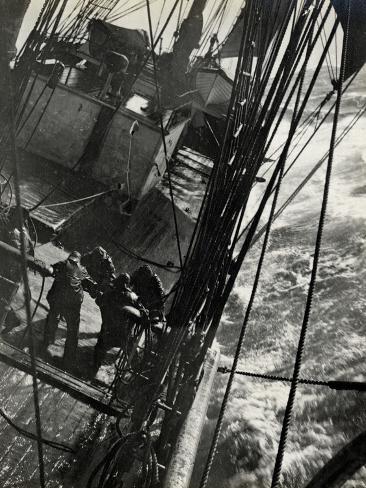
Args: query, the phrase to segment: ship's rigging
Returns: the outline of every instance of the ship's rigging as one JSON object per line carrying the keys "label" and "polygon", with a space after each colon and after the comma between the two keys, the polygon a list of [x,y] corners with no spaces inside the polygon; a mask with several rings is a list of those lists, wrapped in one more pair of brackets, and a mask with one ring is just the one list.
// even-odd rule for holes
{"label": "ship's rigging", "polygon": [[[173,406],[186,384],[179,383],[186,359],[182,352],[194,325],[194,337],[201,339],[195,343],[197,357],[190,378],[198,378],[204,357],[214,338],[226,303],[238,273],[254,240],[265,234],[252,293],[246,312],[236,354],[206,468],[201,483],[202,488],[206,485],[216,449],[225,408],[233,381],[259,279],[273,220],[284,208],[276,209],[281,182],[297,159],[288,165],[289,156],[304,124],[303,116],[321,69],[328,60],[329,52],[341,22],[344,32],[340,71],[331,72],[335,88],[325,95],[321,109],[335,96],[336,100],[325,117],[333,112],[333,130],[327,157],[328,165],[311,281],[288,403],[272,485],[278,488],[292,407],[300,374],[301,359],[314,289],[331,174],[331,166],[337,139],[337,123],[343,90],[343,82],[351,79],[362,66],[366,58],[364,49],[360,48],[364,34],[357,9],[361,4],[355,0],[347,0],[347,9],[339,3],[320,0],[261,2],[257,0],[247,0],[232,33],[223,44],[222,54],[236,43],[231,41],[239,33],[238,60],[221,154],[214,166],[190,245],[184,261],[179,246],[179,227],[175,225],[177,245],[179,249],[181,277],[174,288],[175,293],[168,321],[170,330],[164,350],[156,364],[143,397],[139,395],[135,400],[132,433],[118,441],[92,475],[89,487],[102,469],[97,487],[107,486],[118,471],[117,464],[130,446],[141,443],[140,435],[155,416],[157,399],[169,378],[168,395]],[[44,60],[55,39],[75,43],[83,36],[90,17],[114,20],[146,4],[141,2],[121,7],[118,1],[78,2],[75,11],[64,17],[66,1],[47,1],[33,32],[18,57],[18,65],[23,67],[22,78],[14,98],[19,107],[32,65],[39,57]],[[246,229],[242,240],[242,224],[246,214],[249,195],[265,159],[269,157],[271,144],[289,106],[293,110],[289,134],[273,164],[274,168],[256,212]],[[145,475],[144,486],[153,486],[156,481],[157,459],[149,434],[144,439],[149,473]],[[326,22],[332,24],[309,84],[304,83],[309,61],[323,35]],[[152,57],[162,138],[165,142],[159,90],[158,69],[154,49],[146,55]],[[210,25],[213,31],[221,25],[228,1],[219,3]],[[41,421],[38,413],[38,437],[41,487],[45,485],[41,439]],[[146,0],[149,20],[150,46],[157,46],[162,33],[154,37],[150,13],[150,3]],[[173,416],[167,416],[161,430],[167,438],[170,426],[180,424]],[[258,231],[262,215],[273,194],[269,218],[262,229]],[[20,222],[22,218],[19,184],[15,171],[14,183]],[[22,239],[23,273],[26,284],[25,247],[23,234]],[[26,295],[28,324],[32,331],[30,300]],[[16,162],[15,130],[12,134],[12,156]],[[35,369],[33,365],[36,413],[37,407],[37,385]],[[169,162],[165,146],[165,156],[169,175]],[[207,44],[209,37],[206,33],[202,46]],[[179,20],[182,13],[182,1],[179,6]],[[212,42],[209,52],[211,57],[214,51]],[[333,6],[339,16],[333,18]],[[173,12],[178,6],[178,1],[173,4]],[[171,191],[172,206],[174,212],[174,199]],[[364,113],[364,106],[356,118]],[[30,352],[34,364],[34,350]],[[365,18],[365,7],[360,7]]]}

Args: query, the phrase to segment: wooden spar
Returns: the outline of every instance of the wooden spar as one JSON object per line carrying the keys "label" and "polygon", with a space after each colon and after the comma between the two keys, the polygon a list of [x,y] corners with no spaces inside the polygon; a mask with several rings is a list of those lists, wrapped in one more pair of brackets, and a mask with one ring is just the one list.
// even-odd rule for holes
{"label": "wooden spar", "polygon": [[[52,276],[52,269],[41,261],[34,258],[34,257],[27,255],[27,263],[28,267],[34,271],[39,272],[43,276]],[[0,241],[0,251],[3,251],[9,255],[20,261],[21,257],[21,251],[14,247],[9,245],[2,241]]]}
{"label": "wooden spar", "polygon": [[[110,396],[104,391],[79,379],[74,376],[51,365],[45,362],[40,359],[36,359],[37,376],[43,382],[60,390],[65,392],[77,400],[96,409],[98,411],[115,417],[121,414],[123,407],[110,403]],[[28,354],[12,345],[0,340],[0,361],[10,366],[31,375],[31,369],[30,358]]]}

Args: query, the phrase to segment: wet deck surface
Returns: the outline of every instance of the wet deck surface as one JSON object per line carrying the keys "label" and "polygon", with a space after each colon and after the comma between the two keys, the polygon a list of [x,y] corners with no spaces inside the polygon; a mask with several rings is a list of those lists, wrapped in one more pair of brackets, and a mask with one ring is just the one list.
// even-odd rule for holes
{"label": "wet deck surface", "polygon": [[[60,320],[55,343],[49,346],[45,355],[41,347],[46,319],[49,310],[48,303],[46,299],[47,293],[53,282],[53,278],[45,278],[44,288],[42,293],[42,279],[40,275],[28,271],[28,278],[32,300],[31,309],[34,316],[32,322],[33,333],[36,341],[36,347],[38,356],[57,367],[68,371],[78,377],[87,380],[93,380],[95,376],[92,366],[94,349],[101,326],[101,317],[99,308],[88,294],[84,292],[84,300],[82,305],[77,354],[73,364],[62,365],[62,359],[66,337],[66,323]],[[27,349],[28,331],[26,323],[26,313],[24,305],[23,286],[21,285],[11,305],[19,323],[14,327],[10,327],[4,331],[3,338],[14,346]],[[69,252],[50,243],[36,247],[35,257],[49,265],[65,259]],[[117,350],[111,350],[107,366],[101,368],[97,378],[109,385],[113,377],[114,371],[112,366]]]}
{"label": "wet deck surface", "polygon": [[[75,446],[78,453],[76,457],[45,447],[47,488],[79,488],[86,485],[84,467],[89,467],[91,461],[111,440],[111,418],[74,398],[66,392],[40,382],[40,402],[44,437]],[[83,219],[56,238],[55,243],[64,246],[60,248],[49,242],[45,244],[38,242],[34,256],[49,265],[65,258],[70,250],[77,249],[82,253],[100,244],[112,255],[118,272],[131,272],[142,263],[123,248],[124,236],[128,219],[111,213],[107,207],[95,208],[95,218],[92,224]],[[19,435],[0,416],[0,427],[1,439],[5,447],[0,455],[0,487],[39,487],[37,451],[35,443]],[[82,306],[78,350],[73,364],[66,365],[68,370],[84,381],[96,384],[102,389],[102,383],[110,384],[114,375],[114,362],[118,351],[111,349],[96,379],[92,369],[93,351],[101,325],[100,311],[93,299],[86,295]],[[34,432],[34,414],[31,375],[0,363],[0,405],[16,423]],[[190,187],[194,186],[197,204],[203,193],[209,169],[206,173],[205,163],[191,155],[186,156],[174,173],[175,192],[184,213]],[[39,166],[31,164],[32,175],[23,174],[24,180],[22,192],[26,206],[32,206],[44,194],[57,183],[59,177],[51,171],[46,162],[41,161]],[[41,276],[28,272],[32,301],[31,305],[34,315],[32,327],[39,347],[42,342],[45,322],[48,311],[47,294],[53,280],[47,277],[38,308],[34,311],[42,289]],[[11,304],[18,321],[3,334],[3,339],[26,350],[27,336],[23,291],[21,286]],[[66,325],[61,320],[55,343],[49,347],[46,356],[38,349],[38,355],[56,367],[61,367],[66,334]],[[69,181],[74,186],[72,191],[67,191],[68,183],[62,182],[47,203],[64,201],[72,197],[89,195],[93,192],[86,186],[77,189],[78,179],[72,176]],[[44,212],[35,217],[37,221],[54,230],[68,218],[72,217],[75,209],[62,206],[60,211]],[[176,281],[178,274],[166,271],[162,276],[167,289]],[[156,226],[156,218],[147,222],[143,215],[139,226],[146,235],[147,224]],[[168,224],[162,220],[162,235],[167,232]],[[154,258],[164,263],[167,258],[158,254]],[[196,205],[189,210],[194,218]],[[136,241],[129,245],[135,251]],[[170,211],[166,222],[172,219]]]}
{"label": "wet deck surface", "polygon": [[[47,487],[75,487],[80,486],[76,480],[83,470],[80,463],[84,455],[92,456],[95,451],[91,446],[109,442],[104,440],[110,425],[110,420],[106,415],[98,413],[88,406],[77,401],[67,394],[41,382],[39,388],[39,399],[42,423],[42,433],[44,438],[54,440],[72,447],[76,450],[77,454],[64,453],[44,445],[44,455]],[[16,434],[14,430],[5,420],[0,418],[0,431],[3,447],[0,457],[0,486],[4,488],[24,487],[31,488],[39,486],[38,456],[35,442]],[[0,397],[2,408],[17,424],[31,432],[35,432],[35,427],[31,376],[1,364]]]}
{"label": "wet deck surface", "polygon": [[[20,175],[20,187],[23,206],[29,210],[40,203],[42,204],[32,212],[32,217],[45,226],[55,231],[59,229],[68,221],[73,218],[81,211],[91,204],[92,200],[70,203],[66,205],[48,206],[83,198],[105,191],[105,187],[96,181],[92,181],[83,177],[63,166],[54,164],[39,156],[34,155],[23,151],[19,151]],[[3,171],[6,177],[10,176],[12,170],[5,167]]]}
{"label": "wet deck surface", "polygon": [[[89,466],[90,460],[99,453],[110,443],[114,419],[66,392],[44,382],[44,377],[40,374],[39,395],[43,434],[45,438],[70,445],[77,451],[76,455],[60,452],[45,445],[45,463],[47,488],[66,487],[75,488],[85,485],[85,471]],[[5,447],[0,454],[0,487],[21,487],[28,488],[39,487],[38,458],[36,444],[20,435],[0,417],[0,433],[2,442]],[[67,365],[67,369],[90,384],[90,392],[99,392],[100,400],[108,389],[101,386],[101,382],[110,383],[114,374],[114,362],[117,350],[110,351],[106,366],[101,367],[96,380],[91,368],[94,347],[100,327],[100,312],[94,301],[86,293],[82,307],[78,351],[73,365]],[[0,362],[0,406],[16,424],[30,431],[35,432],[32,380],[30,375],[7,364]],[[27,351],[27,334],[22,285],[11,305],[20,323],[2,334],[3,339]],[[44,325],[48,309],[46,294],[52,283],[52,279],[46,278],[42,298],[33,319],[33,328],[38,346],[42,343]],[[46,357],[38,349],[38,356],[48,361],[50,365],[57,367],[62,365],[61,361],[66,335],[66,326],[61,320],[54,346],[50,346]],[[68,252],[48,243],[36,248],[36,257],[50,264],[65,258]],[[41,290],[42,279],[39,275],[29,272],[28,276],[32,298],[32,310],[33,312]],[[70,376],[75,385],[80,386],[76,377]],[[77,481],[83,478],[82,485]]]}
{"label": "wet deck surface", "polygon": [[[212,169],[213,163],[211,159],[188,147],[183,147],[177,153],[174,158],[174,163],[171,170],[171,182],[175,205],[183,212],[190,216],[193,220],[197,219],[205,192],[208,180]],[[169,187],[168,178],[166,175],[158,187],[166,197],[170,199],[170,192]]]}

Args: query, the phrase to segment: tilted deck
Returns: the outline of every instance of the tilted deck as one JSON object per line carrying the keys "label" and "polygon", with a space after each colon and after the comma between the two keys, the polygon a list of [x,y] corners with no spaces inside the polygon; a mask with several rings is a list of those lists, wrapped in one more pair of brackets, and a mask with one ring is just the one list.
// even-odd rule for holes
{"label": "tilted deck", "polygon": [[[39,391],[39,399],[43,437],[70,446],[75,450],[75,454],[64,453],[44,445],[45,465],[47,488],[76,488],[84,485],[91,467],[91,460],[97,461],[110,442],[115,417],[121,413],[122,403],[111,404],[108,389],[97,386],[84,378],[92,359],[93,349],[100,326],[100,314],[98,308],[90,297],[86,296],[83,304],[78,349],[74,366],[80,378],[69,372],[63,371],[56,366],[63,352],[65,337],[65,324],[60,324],[55,345],[51,347],[50,363],[37,357],[36,362]],[[20,427],[34,433],[35,427],[31,367],[29,355],[15,345],[27,346],[26,324],[22,286],[11,305],[21,323],[3,336],[14,344],[0,340],[0,408]],[[4,448],[0,454],[0,487],[9,487],[39,488],[38,456],[35,443],[19,434],[8,424],[4,418],[0,416],[0,428],[1,438]],[[53,280],[46,278],[45,291],[32,322],[36,345],[40,343],[45,319],[48,310],[45,295]],[[67,253],[49,243],[36,248],[36,256],[50,263],[64,259]],[[29,271],[29,280],[32,299],[31,307],[33,312],[41,287],[41,277]]]}
{"label": "tilted deck", "polygon": [[[42,382],[54,387],[69,394],[70,396],[102,413],[105,413],[111,416],[118,416],[121,412],[121,407],[115,404],[111,403],[110,395],[104,390],[82,380],[73,375],[39,359],[36,359],[37,376]],[[0,361],[27,374],[32,374],[31,362],[29,354],[4,341],[0,340]]]}
{"label": "tilted deck", "polygon": [[[111,441],[111,426],[114,416],[120,412],[120,405],[110,404],[109,397],[104,389],[94,386],[85,374],[92,361],[94,347],[101,324],[100,312],[94,301],[86,294],[82,308],[79,341],[75,372],[79,378],[58,368],[58,361],[63,352],[65,337],[65,324],[60,324],[55,346],[51,346],[51,365],[37,358],[37,366],[40,389],[40,402],[43,437],[72,445],[77,451],[77,457],[45,447],[47,488],[74,488],[85,486],[86,470],[90,467],[91,459],[98,459],[105,448]],[[24,299],[20,288],[12,305],[21,321],[21,325],[5,337],[13,343],[0,342],[0,405],[15,422],[31,431],[35,431],[31,370],[29,356],[16,346],[23,337],[25,325]],[[33,442],[15,433],[5,420],[0,418],[0,427],[5,448],[0,456],[0,487],[39,487],[37,451]],[[178,152],[173,172],[173,190],[177,206],[184,218],[193,222],[210,171],[211,161],[188,148]],[[94,221],[92,230],[85,234],[79,225],[73,227],[71,234],[75,241],[75,248],[84,251],[87,246],[102,245],[112,254],[119,271],[132,271],[142,263],[125,254],[119,247],[119,243],[126,245],[133,250],[139,241],[131,230],[126,228],[121,218],[115,219],[108,215],[103,227]],[[60,183],[48,203],[65,201],[73,197],[90,195],[97,188],[79,187],[78,178],[65,172],[66,178],[62,183],[59,172],[53,172],[54,166],[42,160],[28,166],[33,175],[23,172],[23,201],[29,209],[58,182]],[[140,240],[149,239],[147,222],[155,228],[158,220],[161,235],[151,250],[156,260],[169,259],[166,238],[172,246],[172,256],[177,253],[171,236],[172,222],[171,204],[164,183],[156,192],[160,195],[154,215],[140,215],[142,219],[139,223]],[[33,216],[46,227],[56,230],[62,227],[79,212],[83,214],[83,206],[70,206],[42,208]],[[53,280],[46,278],[43,296],[33,320],[33,328],[37,342],[41,338],[48,307],[45,296]],[[49,243],[36,246],[35,256],[50,265],[66,257],[66,251]],[[29,272],[33,311],[40,293],[42,280],[39,276]],[[157,269],[166,286],[177,278],[179,274]],[[191,230],[191,225],[185,224],[187,228],[185,232],[187,241]],[[133,242],[126,240],[126,229]],[[190,205],[189,216],[185,210]]]}
{"label": "tilted deck", "polygon": [[[39,399],[42,427],[42,434],[45,439],[54,440],[74,448],[77,454],[65,453],[44,445],[44,454],[47,488],[66,487],[71,488],[80,486],[77,480],[85,471],[88,465],[84,459],[91,459],[100,443],[105,443],[106,432],[111,424],[110,417],[97,411],[92,407],[77,400],[68,393],[43,382],[39,382]],[[0,457],[0,487],[5,488],[23,487],[28,488],[39,487],[38,457],[35,442],[20,435],[1,417],[0,422],[0,430],[3,448]],[[31,376],[26,373],[0,363],[0,402],[2,410],[19,426],[31,432],[35,432],[35,426]]]}
{"label": "tilted deck", "polygon": [[[87,206],[93,202],[93,200],[87,200],[66,205],[48,206],[83,198],[107,190],[104,186],[99,183],[80,177],[74,172],[62,166],[50,162],[43,158],[31,154],[27,152],[20,151],[20,188],[22,201],[22,205],[27,209],[31,209],[37,205],[46,197],[45,201],[31,213],[32,217],[48,228],[54,231],[58,230],[63,226],[70,222],[72,218]],[[8,178],[12,172],[12,168],[4,168],[3,172]]]}

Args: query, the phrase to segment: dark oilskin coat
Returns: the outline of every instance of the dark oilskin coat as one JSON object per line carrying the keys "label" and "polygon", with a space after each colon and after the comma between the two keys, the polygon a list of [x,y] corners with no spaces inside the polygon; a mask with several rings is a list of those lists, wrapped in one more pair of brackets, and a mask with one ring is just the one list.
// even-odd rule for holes
{"label": "dark oilskin coat", "polygon": [[51,288],[48,293],[47,298],[50,303],[54,301],[60,302],[66,306],[80,305],[83,301],[84,294],[83,291],[83,282],[88,281],[88,275],[85,269],[81,266],[68,260],[56,263],[53,267],[55,271],[55,278]]}

